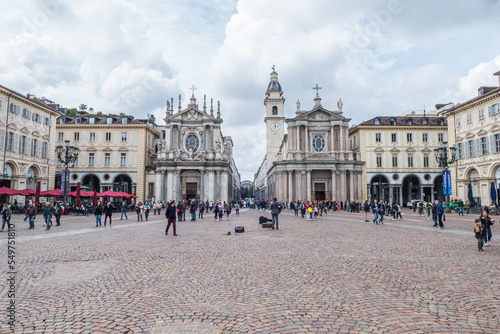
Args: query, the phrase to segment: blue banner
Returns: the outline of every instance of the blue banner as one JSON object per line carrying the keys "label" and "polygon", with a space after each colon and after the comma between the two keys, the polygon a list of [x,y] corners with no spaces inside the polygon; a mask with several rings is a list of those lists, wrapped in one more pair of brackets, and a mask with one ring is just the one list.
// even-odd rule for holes
{"label": "blue banner", "polygon": [[70,175],[69,170],[67,176],[65,170],[62,170],[61,173],[61,194],[66,194],[66,196],[69,192],[69,177]]}
{"label": "blue banner", "polygon": [[448,183],[447,172],[445,171],[442,172],[443,182],[443,194],[446,195],[448,194]]}
{"label": "blue banner", "polygon": [[448,195],[452,195],[452,184],[451,175],[451,171],[447,171],[447,175],[448,181],[447,180],[448,186]]}

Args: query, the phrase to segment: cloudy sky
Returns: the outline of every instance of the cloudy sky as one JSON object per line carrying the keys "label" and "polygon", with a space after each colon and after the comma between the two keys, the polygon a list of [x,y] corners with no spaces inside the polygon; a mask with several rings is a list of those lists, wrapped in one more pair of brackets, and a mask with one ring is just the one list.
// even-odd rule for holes
{"label": "cloudy sky", "polygon": [[298,98],[303,109],[312,108],[315,92],[311,88],[317,83],[323,88],[320,92],[324,108],[335,109],[339,97],[344,101],[344,114],[352,119],[352,126],[377,115],[398,115],[411,110],[433,110],[436,103],[459,102],[472,98],[480,85],[498,85],[498,79],[491,74],[500,70],[500,1],[490,0],[412,0],[366,0],[352,1],[330,0],[274,0],[128,0],[2,0],[0,4],[0,84],[24,94],[31,93],[51,99],[66,107],[75,107],[83,103],[105,113],[125,112],[143,118],[150,112],[163,119],[166,100],[182,94],[185,108],[193,83],[198,89],[195,93],[200,104],[204,94],[221,102],[224,135],[233,137],[236,163],[243,179],[252,179],[265,154],[264,97],[272,67],[275,63],[286,101],[285,116],[292,118]]}

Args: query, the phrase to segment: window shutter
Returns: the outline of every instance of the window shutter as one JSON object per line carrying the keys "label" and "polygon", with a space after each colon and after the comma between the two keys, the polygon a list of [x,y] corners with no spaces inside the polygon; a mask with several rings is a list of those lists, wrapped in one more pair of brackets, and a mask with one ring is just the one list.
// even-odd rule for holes
{"label": "window shutter", "polygon": [[52,119],[49,118],[48,121],[48,125],[51,126],[52,126]]}
{"label": "window shutter", "polygon": [[481,142],[480,138],[476,138],[475,143],[476,143],[475,154],[474,156],[480,156],[482,153],[481,146]]}
{"label": "window shutter", "polygon": [[26,150],[25,154],[28,155],[32,154],[31,153],[31,139],[28,137],[26,137]]}
{"label": "window shutter", "polygon": [[38,151],[37,154],[38,157],[42,157],[41,156],[42,143],[41,140],[37,146]]}
{"label": "window shutter", "polygon": [[469,148],[470,146],[470,142],[465,142],[465,158],[469,158],[470,156]]}
{"label": "window shutter", "polygon": [[485,141],[485,147],[486,145],[485,150],[485,154],[489,154],[490,152],[489,153],[489,148],[488,137],[484,137]]}
{"label": "window shutter", "polygon": [[49,141],[47,144],[47,159],[50,159],[51,157],[51,144]]}
{"label": "window shutter", "polygon": [[19,136],[20,135],[16,134],[14,136],[14,144],[13,151],[17,153],[19,149]]}
{"label": "window shutter", "polygon": [[0,149],[4,150],[5,148],[5,130],[0,130]]}
{"label": "window shutter", "polygon": [[497,151],[497,149],[495,145],[495,137],[496,136],[492,135],[490,137],[490,152],[491,154],[495,153],[499,153]]}

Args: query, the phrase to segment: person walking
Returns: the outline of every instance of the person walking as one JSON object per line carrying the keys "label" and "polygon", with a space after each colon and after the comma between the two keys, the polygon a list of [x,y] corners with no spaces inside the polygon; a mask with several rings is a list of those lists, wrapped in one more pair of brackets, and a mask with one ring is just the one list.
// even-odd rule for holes
{"label": "person walking", "polygon": [[272,218],[272,229],[274,230],[276,226],[277,231],[278,230],[280,229],[279,222],[279,215],[281,211],[281,206],[277,201],[276,196],[271,203],[270,206]]}
{"label": "person walking", "polygon": [[[444,228],[443,221],[444,208],[442,204],[437,199],[436,201],[437,203],[437,207],[436,211],[438,219],[439,226],[440,228]],[[434,226],[436,226],[435,224]]]}
{"label": "person walking", "polygon": [[432,219],[434,223],[433,226],[436,227],[438,226],[437,208],[437,200],[436,200],[432,202],[431,209]]}
{"label": "person walking", "polygon": [[474,229],[475,237],[478,241],[478,251],[483,251],[483,247],[484,239],[486,236],[486,230],[483,225],[482,227],[481,219],[477,218],[476,220],[475,218],[475,225]]}
{"label": "person walking", "polygon": [[458,203],[459,211],[459,215],[465,216],[464,215],[464,203],[462,199],[459,199]]}
{"label": "person walking", "polygon": [[306,208],[304,203],[303,200],[301,201],[300,202],[299,208],[301,212],[301,217],[304,218],[306,213]]}
{"label": "person walking", "polygon": [[148,221],[149,214],[151,209],[151,206],[148,201],[146,201],[143,207],[145,218],[146,221]]}
{"label": "person walking", "polygon": [[374,224],[379,224],[378,220],[379,214],[379,208],[377,202],[377,200],[374,200],[371,207],[373,215],[374,215],[374,219],[372,220]]}
{"label": "person walking", "polygon": [[201,200],[198,205],[198,217],[199,219],[203,219],[203,214],[205,210],[205,202]]}
{"label": "person walking", "polygon": [[160,199],[157,203],[157,209],[158,215],[161,215],[161,209],[163,208],[163,204],[161,200]]}
{"label": "person walking", "polygon": [[104,208],[105,217],[104,226],[106,226],[106,223],[109,216],[109,223],[110,227],[112,223],[112,218],[113,206],[111,202],[112,201],[108,201],[105,207]]}
{"label": "person walking", "polygon": [[365,222],[369,222],[368,215],[368,214],[370,211],[370,203],[369,205],[368,200],[365,200],[363,207],[363,209],[365,213]]}
{"label": "person walking", "polygon": [[380,201],[379,204],[379,215],[380,219],[379,223],[382,224],[383,224],[383,221],[386,209],[383,201]]}
{"label": "person walking", "polygon": [[143,207],[142,202],[139,202],[136,208],[136,212],[138,217],[137,220],[138,221],[143,221]]}
{"label": "person walking", "polygon": [[173,235],[177,237],[176,230],[176,223],[177,209],[175,201],[174,200],[169,203],[166,209],[165,215],[168,221],[167,226],[165,231],[165,235],[168,235],[168,232],[171,225],[173,226]]}
{"label": "person walking", "polygon": [[154,215],[158,214],[157,213],[157,204],[158,203],[154,202],[152,203],[152,207]]}
{"label": "person walking", "polygon": [[46,227],[46,230],[50,230],[51,224],[50,226],[50,221],[52,216],[54,212],[54,209],[50,202],[46,202],[45,208],[44,209],[44,213],[43,215]]}
{"label": "person walking", "polygon": [[101,226],[102,226],[101,220],[103,212],[103,208],[101,202],[99,201],[97,201],[96,207],[94,211],[94,215],[96,219],[96,227]]}
{"label": "person walking", "polygon": [[197,204],[195,200],[193,200],[195,199],[191,200],[189,207],[189,211],[191,215],[191,220],[189,221],[196,221],[196,214]]}
{"label": "person walking", "polygon": [[224,202],[225,211],[227,216],[227,220],[229,221],[231,217],[232,207],[231,203],[227,204],[229,203]]}
{"label": "person walking", "polygon": [[225,210],[224,209],[224,203],[221,199],[220,202],[218,205],[218,210],[219,220],[222,220],[223,215]]}
{"label": "person walking", "polygon": [[27,217],[29,220],[29,225],[30,225],[29,229],[35,229],[34,222],[36,218],[37,210],[34,206],[32,202],[29,202],[28,206],[25,213],[25,221]]}
{"label": "person walking", "polygon": [[123,216],[127,217],[126,218],[126,220],[128,220],[127,211],[128,207],[127,206],[126,201],[122,201],[121,208],[120,206],[121,212],[121,216],[120,220],[123,220]]}
{"label": "person walking", "polygon": [[431,213],[432,205],[428,202],[425,207],[426,214],[427,216],[428,221],[430,218]]}
{"label": "person walking", "polygon": [[3,210],[1,211],[2,217],[2,226],[0,232],[3,232],[4,230],[5,225],[6,223],[8,227],[8,231],[12,230],[11,229],[11,225],[10,222],[12,214],[12,212],[8,205],[6,204],[3,205]]}
{"label": "person walking", "polygon": [[218,221],[218,207],[216,204],[213,210],[214,214],[214,220],[217,221]]}
{"label": "person walking", "polygon": [[402,213],[401,208],[401,207],[397,202],[396,204],[396,219],[398,219],[398,216],[400,220],[404,219],[402,217],[401,211]]}
{"label": "person walking", "polygon": [[484,228],[485,232],[484,233],[484,242],[485,246],[490,246],[490,244],[492,236],[491,227],[494,223],[494,222],[489,216],[489,214],[487,210],[483,210],[480,219],[481,223]]}
{"label": "person walking", "polygon": [[60,220],[62,213],[62,208],[60,204],[61,203],[55,202],[54,208],[55,206],[54,215],[56,219],[56,226],[60,226]]}
{"label": "person walking", "polygon": [[309,202],[308,200],[305,205],[306,213],[306,220],[311,220],[312,215],[314,211],[310,203]]}

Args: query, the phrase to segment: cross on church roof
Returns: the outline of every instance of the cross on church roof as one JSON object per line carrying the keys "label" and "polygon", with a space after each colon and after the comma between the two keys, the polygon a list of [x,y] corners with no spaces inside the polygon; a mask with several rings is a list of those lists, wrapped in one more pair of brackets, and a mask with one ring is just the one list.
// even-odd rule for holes
{"label": "cross on church roof", "polygon": [[312,89],[316,90],[317,94],[315,95],[319,95],[319,90],[322,89],[322,88],[318,86],[318,84],[316,84],[316,86],[312,88]]}
{"label": "cross on church roof", "polygon": [[192,94],[194,97],[194,91],[197,89],[194,85],[194,83],[191,88],[188,89],[192,90]]}
{"label": "cross on church roof", "polygon": [[273,63],[272,69],[274,73],[275,71],[275,65]]}

